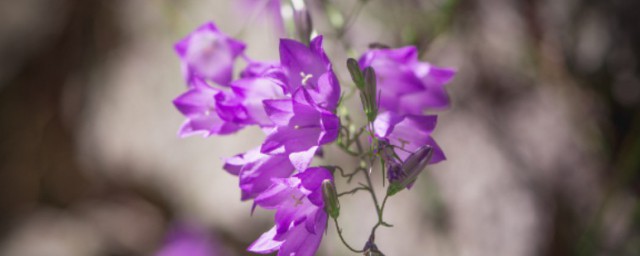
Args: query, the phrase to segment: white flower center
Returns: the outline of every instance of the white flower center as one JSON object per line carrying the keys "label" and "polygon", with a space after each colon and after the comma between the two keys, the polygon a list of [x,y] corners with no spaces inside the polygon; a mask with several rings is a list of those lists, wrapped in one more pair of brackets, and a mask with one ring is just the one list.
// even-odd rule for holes
{"label": "white flower center", "polygon": [[307,80],[313,77],[313,75],[311,74],[305,74],[304,72],[300,72],[300,75],[302,79],[301,81],[302,85],[306,85]]}

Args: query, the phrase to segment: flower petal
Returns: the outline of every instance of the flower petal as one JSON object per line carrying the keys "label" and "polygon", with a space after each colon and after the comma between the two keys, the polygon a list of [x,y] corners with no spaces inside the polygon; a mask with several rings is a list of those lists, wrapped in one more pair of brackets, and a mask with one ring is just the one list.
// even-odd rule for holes
{"label": "flower petal", "polygon": [[265,111],[268,116],[273,123],[280,126],[286,126],[294,114],[293,108],[293,104],[291,100],[264,100],[263,103]]}
{"label": "flower petal", "polygon": [[253,252],[262,254],[266,254],[274,252],[279,250],[284,241],[277,241],[273,239],[276,234],[276,228],[275,226],[263,234],[255,241],[249,246],[247,250]]}
{"label": "flower petal", "polygon": [[303,170],[307,169],[311,162],[318,148],[317,146],[313,146],[315,147],[310,147],[308,150],[299,152],[294,152],[289,155],[289,159],[291,163],[295,168],[297,170]]}

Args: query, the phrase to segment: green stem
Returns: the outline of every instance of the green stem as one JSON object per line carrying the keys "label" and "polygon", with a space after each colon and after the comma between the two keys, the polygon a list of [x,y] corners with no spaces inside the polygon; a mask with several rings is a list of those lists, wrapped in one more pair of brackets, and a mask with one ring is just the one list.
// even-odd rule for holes
{"label": "green stem", "polygon": [[343,178],[348,178],[347,182],[350,183],[353,178],[358,172],[360,170],[357,170],[349,174],[345,174],[345,172],[341,167],[337,166],[333,166],[334,168],[338,170]]}
{"label": "green stem", "polygon": [[339,224],[336,218],[333,219],[339,236],[343,244],[350,250],[355,253],[362,253],[365,251],[363,250],[357,250],[355,249],[347,243],[342,234],[342,230],[339,226]]}
{"label": "green stem", "polygon": [[363,190],[368,190],[368,188],[362,187],[357,187],[353,189],[348,191],[343,192],[338,194],[338,197],[345,196],[343,195],[351,194],[353,195],[354,194],[358,191]]}
{"label": "green stem", "polygon": [[373,188],[372,184],[371,179],[368,172],[365,168],[358,168],[364,172],[367,184],[368,187],[376,208],[378,215],[380,215],[380,208],[377,197]]}

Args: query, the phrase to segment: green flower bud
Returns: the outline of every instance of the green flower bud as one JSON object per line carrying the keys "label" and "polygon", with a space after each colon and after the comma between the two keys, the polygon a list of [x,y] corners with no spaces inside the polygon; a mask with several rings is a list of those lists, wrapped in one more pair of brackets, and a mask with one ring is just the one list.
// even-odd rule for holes
{"label": "green flower bud", "polygon": [[364,86],[364,79],[358,63],[355,59],[351,58],[350,57],[347,61],[347,67],[351,75],[351,77],[353,81],[358,89],[363,90]]}
{"label": "green flower bud", "polygon": [[363,99],[363,105],[369,122],[373,122],[377,115],[378,110],[377,99],[377,88],[376,75],[375,70],[371,67],[367,67],[364,71],[364,89],[361,90],[361,96]]}
{"label": "green flower bud", "polygon": [[335,219],[339,216],[340,206],[337,193],[332,181],[327,179],[322,182],[322,193],[324,201],[325,206],[325,210],[331,217]]}

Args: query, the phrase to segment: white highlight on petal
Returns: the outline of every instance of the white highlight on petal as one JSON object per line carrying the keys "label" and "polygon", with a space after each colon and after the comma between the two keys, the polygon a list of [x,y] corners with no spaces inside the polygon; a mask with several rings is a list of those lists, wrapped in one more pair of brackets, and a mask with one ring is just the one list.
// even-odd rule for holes
{"label": "white highlight on petal", "polygon": [[299,11],[303,9],[304,7],[304,1],[302,0],[293,0],[291,1],[293,6],[294,10]]}
{"label": "white highlight on petal", "polygon": [[289,5],[282,5],[281,8],[281,14],[284,20],[289,20],[293,18],[293,11]]}

